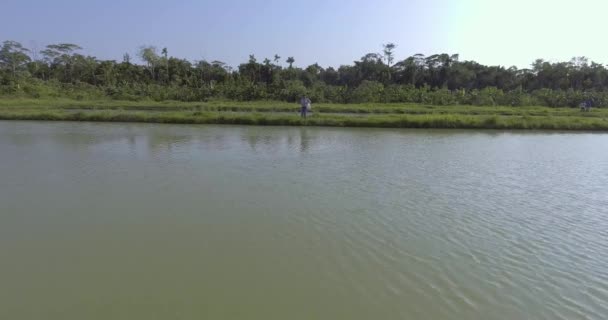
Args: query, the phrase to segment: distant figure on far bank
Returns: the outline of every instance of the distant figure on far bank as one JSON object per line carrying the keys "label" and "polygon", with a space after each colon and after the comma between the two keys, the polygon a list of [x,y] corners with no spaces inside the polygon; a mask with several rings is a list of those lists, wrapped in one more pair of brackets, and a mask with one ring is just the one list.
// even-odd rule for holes
{"label": "distant figure on far bank", "polygon": [[592,100],[590,99],[586,99],[585,101],[580,104],[580,110],[585,112],[589,112],[592,106]]}
{"label": "distant figure on far bank", "polygon": [[300,102],[301,110],[300,108],[302,118],[306,118],[307,114],[307,112],[310,112],[311,110],[311,100],[305,95],[301,97]]}

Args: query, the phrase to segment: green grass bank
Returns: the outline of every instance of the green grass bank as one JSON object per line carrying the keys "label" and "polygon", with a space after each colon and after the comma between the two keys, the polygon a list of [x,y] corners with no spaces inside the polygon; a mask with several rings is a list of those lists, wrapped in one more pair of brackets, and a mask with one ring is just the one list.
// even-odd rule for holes
{"label": "green grass bank", "polygon": [[200,103],[137,101],[117,101],[113,100],[83,101],[63,99],[46,100],[42,99],[0,99],[0,119],[5,120],[93,121],[202,124],[283,125],[304,126],[371,127],[394,128],[456,128],[479,129],[527,129],[608,131],[608,109],[595,109],[590,112],[584,112],[571,108],[472,106],[438,106],[407,104],[317,104],[313,106],[314,113],[308,119],[301,119],[297,114],[298,105],[281,102],[236,102],[216,101]]}

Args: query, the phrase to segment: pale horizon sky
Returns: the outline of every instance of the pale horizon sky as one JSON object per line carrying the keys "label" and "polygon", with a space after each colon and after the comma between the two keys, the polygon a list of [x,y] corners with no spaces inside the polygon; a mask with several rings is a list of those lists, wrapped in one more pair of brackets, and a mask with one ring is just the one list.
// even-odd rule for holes
{"label": "pale horizon sky", "polygon": [[268,0],[225,0],[221,1],[187,0],[176,2],[152,0],[146,1],[4,0],[2,6],[5,13],[0,21],[0,41],[15,40],[30,48],[36,46],[40,50],[47,44],[63,42],[75,43],[83,47],[82,53],[104,59],[121,60],[124,52],[134,56],[141,45],[167,47],[170,55],[191,60],[220,60],[234,66],[246,61],[251,53],[261,60],[280,54],[283,66],[288,56],[294,56],[297,66],[306,66],[316,62],[325,67],[349,64],[370,52],[380,52],[382,43],[397,43],[396,58],[397,62],[413,54],[458,53],[462,60],[474,60],[482,64],[527,67],[537,58],[553,61],[567,61],[576,56],[584,56],[599,63],[608,64],[608,53],[603,20],[608,11],[608,1],[600,0],[565,1],[561,0],[391,0],[368,1],[358,0],[294,0],[290,1]]}

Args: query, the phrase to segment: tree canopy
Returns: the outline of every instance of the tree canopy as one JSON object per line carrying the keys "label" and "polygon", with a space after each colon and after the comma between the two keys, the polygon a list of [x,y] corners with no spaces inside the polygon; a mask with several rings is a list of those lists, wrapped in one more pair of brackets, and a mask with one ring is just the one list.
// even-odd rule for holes
{"label": "tree canopy", "polygon": [[435,104],[460,104],[576,106],[584,99],[592,100],[595,106],[608,106],[608,68],[581,56],[565,62],[549,62],[539,58],[526,69],[511,67],[483,65],[474,61],[462,61],[458,54],[436,54],[428,56],[418,54],[400,59],[394,53],[397,44],[390,43],[383,45],[381,53],[370,52],[351,64],[324,68],[318,64],[302,67],[295,66],[296,58],[290,55],[282,66],[280,54],[260,60],[253,55],[234,69],[221,61],[193,61],[171,56],[167,47],[159,51],[155,46],[141,46],[137,55],[143,64],[134,63],[129,54],[125,54],[121,62],[100,59],[80,53],[83,49],[79,45],[67,43],[51,44],[41,51],[41,58],[16,41],[4,41],[0,50],[0,95],[53,96],[108,97],[118,99],[140,99],[200,101],[212,98],[243,100],[269,99],[295,101],[299,95],[307,94],[315,101],[350,103],[367,102],[411,102]]}

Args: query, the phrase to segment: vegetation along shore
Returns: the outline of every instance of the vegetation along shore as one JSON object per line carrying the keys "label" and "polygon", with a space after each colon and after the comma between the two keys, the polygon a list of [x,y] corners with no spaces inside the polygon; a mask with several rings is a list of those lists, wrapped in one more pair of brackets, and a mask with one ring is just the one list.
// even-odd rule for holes
{"label": "vegetation along shore", "polygon": [[[416,55],[400,60],[394,54],[395,44],[384,45],[380,53],[369,53],[351,64],[333,68],[315,64],[302,68],[297,66],[294,57],[281,58],[278,54],[260,61],[253,55],[245,62],[234,68],[220,61],[191,61],[171,56],[167,47],[160,50],[152,46],[140,47],[135,58],[126,53],[121,62],[100,59],[84,53],[80,46],[68,43],[51,44],[40,50],[26,47],[16,41],[4,41],[0,49],[0,119],[157,122],[162,123],[211,123],[273,125],[445,128],[538,129],[574,130],[608,130],[608,69],[581,56],[565,62],[534,61],[529,69],[498,66],[486,66],[473,61],[463,61],[456,54]],[[313,115],[307,119],[301,119],[296,115],[298,97],[306,95],[313,100]],[[580,112],[579,105],[583,102],[593,108],[588,112]]]}
{"label": "vegetation along shore", "polygon": [[313,115],[306,119],[301,119],[297,113],[297,106],[292,103],[263,101],[253,102],[244,102],[220,101],[193,103],[170,101],[159,102],[147,101],[94,101],[22,99],[1,99],[0,104],[0,119],[5,120],[103,121],[108,122],[138,122],[161,123],[271,125],[369,127],[402,128],[447,128],[585,130],[608,131],[608,109],[595,109],[589,112],[581,112],[577,109],[569,108],[525,107],[460,106],[440,106],[413,104],[315,104]]}

